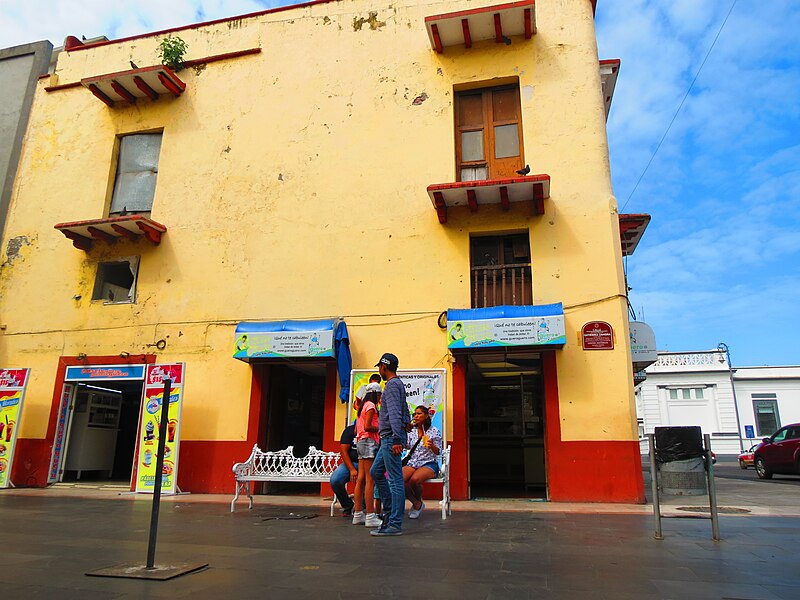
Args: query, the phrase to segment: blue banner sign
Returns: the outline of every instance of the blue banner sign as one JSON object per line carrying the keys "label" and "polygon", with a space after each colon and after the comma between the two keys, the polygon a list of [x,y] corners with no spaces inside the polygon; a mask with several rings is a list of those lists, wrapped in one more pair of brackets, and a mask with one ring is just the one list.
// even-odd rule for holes
{"label": "blue banner sign", "polygon": [[145,365],[106,365],[90,366],[68,366],[66,372],[65,381],[69,382],[74,381],[99,380],[143,380],[145,372]]}

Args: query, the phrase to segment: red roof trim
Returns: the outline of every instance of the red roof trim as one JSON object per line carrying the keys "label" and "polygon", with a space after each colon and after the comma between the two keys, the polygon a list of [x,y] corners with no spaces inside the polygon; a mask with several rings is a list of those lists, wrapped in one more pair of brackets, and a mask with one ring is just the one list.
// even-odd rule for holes
{"label": "red roof trim", "polygon": [[427,192],[433,192],[441,190],[453,189],[476,188],[501,185],[509,185],[521,183],[532,183],[550,181],[550,176],[546,174],[535,175],[522,177],[473,181],[433,184],[427,187]]}
{"label": "red roof trim", "polygon": [[76,82],[53,86],[49,86],[44,88],[46,92],[51,92],[78,87],[81,87],[82,85],[80,81]]}
{"label": "red roof trim", "polygon": [[339,0],[314,0],[307,2],[285,6],[229,17],[161,30],[113,40],[102,41],[73,48],[67,50],[72,52],[135,40],[182,31],[190,30],[212,25],[256,17],[264,15],[282,12],[335,2],[339,2]]}
{"label": "red roof trim", "polygon": [[619,59],[604,59],[599,61],[600,66],[608,65],[612,66],[614,68],[619,68],[621,64],[621,60]]}
{"label": "red roof trim", "polygon": [[439,20],[463,17],[467,17],[472,15],[486,13],[493,13],[499,11],[522,7],[531,7],[535,6],[535,0],[524,0],[516,2],[508,3],[479,8],[440,14],[431,16],[427,16],[424,20],[426,24],[430,22]]}

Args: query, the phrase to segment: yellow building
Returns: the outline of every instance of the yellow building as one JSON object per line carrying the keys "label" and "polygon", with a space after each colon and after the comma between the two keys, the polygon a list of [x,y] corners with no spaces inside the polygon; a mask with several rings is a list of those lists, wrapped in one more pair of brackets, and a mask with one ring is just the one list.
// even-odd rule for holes
{"label": "yellow building", "polygon": [[[306,346],[284,358],[248,350],[247,331],[286,330],[296,321],[324,321],[307,327],[329,345],[339,322],[346,322],[354,369],[370,369],[384,351],[398,355],[401,369],[445,369],[452,496],[531,495],[558,501],[643,501],[619,221],[611,185],[605,123],[619,61],[598,61],[591,0],[529,0],[496,6],[484,0],[374,2],[319,1],[88,46],[69,37],[52,76],[39,81],[3,237],[0,276],[0,367],[31,369],[11,479],[18,485],[38,485],[98,469],[129,479],[141,407],[142,375],[136,364],[182,362],[186,364],[178,484],[191,492],[232,492],[231,463],[245,459],[255,442],[270,449],[315,445],[334,450],[346,416],[335,359]],[[107,401],[117,407],[115,438],[104,442],[106,461],[74,461],[92,426],[91,407]],[[158,46],[169,32],[188,43],[184,69],[174,72],[159,65]],[[90,413],[88,428],[77,425],[79,410]]]}

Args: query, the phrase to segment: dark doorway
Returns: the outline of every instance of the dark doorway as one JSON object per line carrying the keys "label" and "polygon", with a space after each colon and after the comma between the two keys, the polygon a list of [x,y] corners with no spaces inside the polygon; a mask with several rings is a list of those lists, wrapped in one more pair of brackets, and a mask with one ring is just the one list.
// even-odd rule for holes
{"label": "dark doorway", "polygon": [[[310,445],[321,451],[323,444],[324,408],[326,373],[326,366],[320,363],[296,363],[298,364],[271,365],[267,368],[268,374],[264,389],[266,414],[265,449],[271,451],[283,450],[292,445],[294,456],[301,457],[307,455]],[[270,483],[264,485],[266,493],[318,493],[320,484],[286,483]]]}
{"label": "dark doorway", "polygon": [[509,352],[484,352],[471,354],[468,363],[468,381],[470,468],[470,488],[472,497],[524,497],[545,499],[547,495],[547,482],[545,470],[544,425],[544,394],[541,359],[539,353]]}

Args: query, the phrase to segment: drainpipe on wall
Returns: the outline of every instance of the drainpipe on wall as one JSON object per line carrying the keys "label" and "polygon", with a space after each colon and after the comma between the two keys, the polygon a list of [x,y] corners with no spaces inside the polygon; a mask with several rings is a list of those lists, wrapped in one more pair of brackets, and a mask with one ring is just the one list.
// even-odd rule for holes
{"label": "drainpipe on wall", "polygon": [[733,375],[733,370],[730,357],[730,353],[728,345],[722,342],[718,344],[717,349],[725,353],[727,362],[731,386],[735,411],[737,427],[737,435],[740,447],[740,452],[744,452],[744,448],[741,427],[738,403],[737,400]]}

